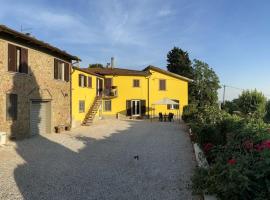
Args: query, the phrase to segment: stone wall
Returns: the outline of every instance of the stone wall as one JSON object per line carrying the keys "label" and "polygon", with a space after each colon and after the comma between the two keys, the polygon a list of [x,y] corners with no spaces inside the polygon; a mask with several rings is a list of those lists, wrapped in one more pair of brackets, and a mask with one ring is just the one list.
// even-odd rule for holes
{"label": "stone wall", "polygon": [[[8,71],[8,42],[18,46],[20,45],[0,38],[0,131],[8,132],[8,136],[14,136],[17,138],[24,138],[30,136],[30,108],[31,100],[45,100],[51,102],[51,123],[52,131],[54,131],[54,127],[60,124],[70,124],[70,82],[66,82],[61,80],[54,80],[54,56],[42,52],[28,47],[21,46],[28,49],[28,74],[17,73]],[[16,121],[7,121],[6,116],[6,94],[13,93],[18,94],[18,115]]]}

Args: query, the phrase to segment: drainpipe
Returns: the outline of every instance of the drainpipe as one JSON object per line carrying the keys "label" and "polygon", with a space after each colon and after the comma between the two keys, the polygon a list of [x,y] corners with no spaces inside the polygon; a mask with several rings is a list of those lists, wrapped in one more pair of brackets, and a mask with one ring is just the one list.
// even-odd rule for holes
{"label": "drainpipe", "polygon": [[73,65],[78,64],[79,64],[79,61],[77,61],[73,63],[72,64],[72,60],[70,66],[71,66],[70,69],[70,127],[72,127],[72,74],[74,73],[73,66]]}
{"label": "drainpipe", "polygon": [[150,106],[149,108],[150,104],[150,99],[149,101],[150,95],[150,90],[149,92],[150,86],[149,87],[150,81],[150,79],[149,81],[150,77],[150,76],[146,79],[148,79],[148,95],[147,93],[148,97],[148,104],[147,102],[148,106],[147,104],[148,108],[148,120],[150,117]]}

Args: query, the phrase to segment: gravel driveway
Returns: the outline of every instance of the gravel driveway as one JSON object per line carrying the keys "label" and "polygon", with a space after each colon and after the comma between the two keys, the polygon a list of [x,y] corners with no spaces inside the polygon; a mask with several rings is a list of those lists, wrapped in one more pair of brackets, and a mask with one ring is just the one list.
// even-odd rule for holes
{"label": "gravel driveway", "polygon": [[[52,200],[57,199],[96,199],[100,200],[107,199],[119,200],[158,199],[162,200],[179,199],[188,200],[192,199],[191,192],[187,189],[194,164],[192,149],[188,136],[177,123],[165,123],[142,121],[103,120],[90,127],[82,127],[63,134],[48,134],[44,136],[38,136],[15,143],[11,143],[5,147],[0,147],[0,199],[31,199],[35,200],[42,199]],[[139,156],[139,160],[133,158],[137,155]]]}

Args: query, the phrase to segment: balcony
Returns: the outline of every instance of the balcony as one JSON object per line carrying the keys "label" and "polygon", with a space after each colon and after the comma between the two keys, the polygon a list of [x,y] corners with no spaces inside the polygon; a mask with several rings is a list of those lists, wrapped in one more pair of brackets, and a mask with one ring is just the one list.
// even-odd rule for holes
{"label": "balcony", "polygon": [[110,88],[104,89],[103,94],[103,98],[105,99],[109,99],[118,97],[118,93],[117,86],[113,86]]}

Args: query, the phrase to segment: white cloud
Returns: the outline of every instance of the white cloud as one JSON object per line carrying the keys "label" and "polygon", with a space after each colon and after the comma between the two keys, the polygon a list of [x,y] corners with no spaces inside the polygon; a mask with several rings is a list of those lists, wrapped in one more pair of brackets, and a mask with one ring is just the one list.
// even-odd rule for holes
{"label": "white cloud", "polygon": [[158,13],[158,16],[163,17],[169,16],[169,15],[173,14],[173,11],[169,8],[165,8],[161,9]]}

